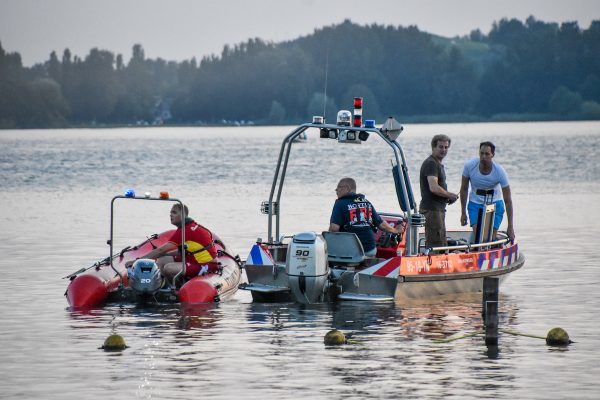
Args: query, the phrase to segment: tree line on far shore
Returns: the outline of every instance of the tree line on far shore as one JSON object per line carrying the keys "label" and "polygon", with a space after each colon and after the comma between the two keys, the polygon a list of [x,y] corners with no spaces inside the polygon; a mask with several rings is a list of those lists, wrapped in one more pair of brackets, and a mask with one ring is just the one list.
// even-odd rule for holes
{"label": "tree line on far shore", "polygon": [[134,45],[130,59],[126,62],[121,54],[94,48],[82,59],[65,49],[60,57],[53,51],[48,60],[30,67],[23,67],[19,53],[7,53],[0,44],[0,128],[51,128],[55,127],[166,124],[177,125],[248,124],[292,124],[310,121],[313,115],[323,115],[331,123],[339,109],[352,109],[352,97],[364,97],[364,118],[380,121],[391,115],[404,122],[600,119],[600,21],[593,21],[587,30],[580,28],[577,23],[546,23],[530,17],[524,22],[514,19],[497,21],[487,35],[476,29],[467,37],[445,38],[426,33],[413,26],[356,25],[350,21],[316,30],[313,34],[287,42],[269,43],[257,38],[234,46],[225,46],[221,54],[180,62],[146,58],[141,44]]}

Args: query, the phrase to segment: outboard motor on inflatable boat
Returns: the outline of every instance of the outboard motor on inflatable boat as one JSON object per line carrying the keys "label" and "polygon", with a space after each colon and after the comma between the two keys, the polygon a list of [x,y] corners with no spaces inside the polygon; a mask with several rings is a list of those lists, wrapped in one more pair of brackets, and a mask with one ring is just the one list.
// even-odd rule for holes
{"label": "outboard motor on inflatable boat", "polygon": [[327,287],[329,272],[326,244],[322,236],[312,232],[305,232],[294,235],[288,248],[286,270],[288,277],[288,284],[293,294],[296,298],[298,302],[308,304],[321,301],[324,293]]}
{"label": "outboard motor on inflatable boat", "polygon": [[162,283],[162,277],[159,269],[155,261],[151,259],[137,259],[128,271],[128,277],[130,286],[138,295],[145,296],[151,295],[158,291]]}

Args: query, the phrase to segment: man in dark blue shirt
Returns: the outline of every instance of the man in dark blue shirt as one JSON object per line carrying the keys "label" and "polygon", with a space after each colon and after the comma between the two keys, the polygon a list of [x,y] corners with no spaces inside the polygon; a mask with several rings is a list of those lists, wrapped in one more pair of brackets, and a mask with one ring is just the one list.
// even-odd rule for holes
{"label": "man in dark blue shirt", "polygon": [[[335,203],[331,214],[329,231],[351,232],[356,234],[362,244],[366,256],[374,257],[377,251],[375,240],[375,232],[377,228],[395,234],[400,233],[380,217],[371,203],[366,199],[364,195],[356,193],[356,181],[352,178],[342,178],[339,182],[335,190],[338,198]],[[398,229],[403,229],[400,225]]]}

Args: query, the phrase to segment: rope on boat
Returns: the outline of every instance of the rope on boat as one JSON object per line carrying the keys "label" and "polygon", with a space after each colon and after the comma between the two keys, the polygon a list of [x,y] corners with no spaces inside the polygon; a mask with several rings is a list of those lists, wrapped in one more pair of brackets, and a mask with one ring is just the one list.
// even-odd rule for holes
{"label": "rope on boat", "polygon": [[230,258],[237,264],[239,268],[242,268],[242,262],[239,256],[239,255],[234,256],[231,254],[223,250],[217,250],[218,254],[223,255],[224,255]]}
{"label": "rope on boat", "polygon": [[156,239],[160,236],[158,234],[154,234],[147,238],[147,240],[138,245],[132,247],[128,246],[124,248],[120,251],[112,256],[107,257],[101,260],[97,261],[88,267],[84,267],[62,278],[63,279],[74,279],[78,275],[89,270],[89,269],[96,268],[97,270],[101,267],[110,265],[111,260],[113,260],[118,257],[123,257],[126,252],[137,250],[146,243],[150,243],[153,249],[157,248],[151,240]]}

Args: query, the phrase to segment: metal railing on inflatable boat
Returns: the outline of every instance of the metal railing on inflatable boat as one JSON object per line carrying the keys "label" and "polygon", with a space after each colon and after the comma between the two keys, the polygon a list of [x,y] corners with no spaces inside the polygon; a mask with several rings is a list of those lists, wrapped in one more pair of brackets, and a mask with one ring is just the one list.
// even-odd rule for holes
{"label": "metal railing on inflatable boat", "polygon": [[[149,194],[143,197],[137,196],[132,192],[129,192],[125,195],[114,196],[111,201],[110,224],[110,238],[108,241],[110,248],[110,266],[120,278],[119,289],[123,289],[123,275],[113,266],[113,239],[114,227],[113,229],[114,221],[114,204],[117,199],[151,200],[152,201],[168,201],[178,203],[180,206],[182,211],[184,210],[184,206],[181,200],[168,197],[168,192],[165,198],[162,191],[161,197],[154,198],[149,196]],[[182,234],[181,241],[184,253],[186,248],[185,241],[185,218],[181,218],[181,232]],[[179,277],[185,273],[185,253],[182,257],[182,266],[180,270],[173,279],[175,283]]]}

